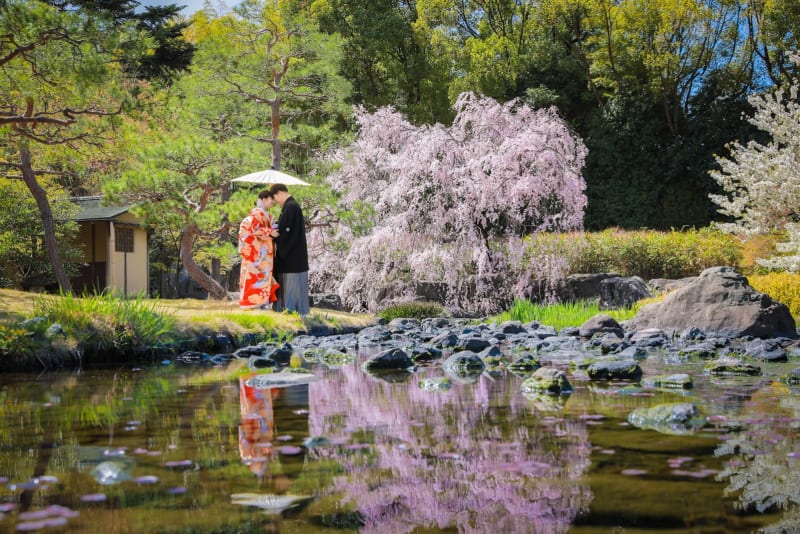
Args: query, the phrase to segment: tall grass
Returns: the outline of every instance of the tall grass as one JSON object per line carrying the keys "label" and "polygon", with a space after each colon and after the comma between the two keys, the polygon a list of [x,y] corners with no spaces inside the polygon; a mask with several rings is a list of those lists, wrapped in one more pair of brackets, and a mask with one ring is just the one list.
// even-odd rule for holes
{"label": "tall grass", "polygon": [[517,321],[524,323],[535,321],[559,329],[566,327],[579,326],[595,315],[602,313],[609,315],[618,321],[631,319],[639,308],[635,305],[631,307],[613,310],[600,310],[597,300],[585,300],[547,305],[534,303],[530,301],[516,298],[510,309],[489,319],[494,322]]}
{"label": "tall grass", "polygon": [[445,316],[445,310],[443,306],[434,302],[409,301],[400,303],[393,304],[380,311],[378,315],[385,320],[390,321],[396,318],[407,318],[420,319],[440,317]]}
{"label": "tall grass", "polygon": [[121,299],[108,294],[75,296],[71,294],[41,296],[34,304],[34,314],[46,317],[52,322],[60,324],[66,335],[75,339],[80,345],[87,345],[99,351],[108,350],[130,351],[151,346],[164,341],[164,337],[174,333],[176,323],[175,318],[159,306],[158,302],[140,295],[132,299]]}

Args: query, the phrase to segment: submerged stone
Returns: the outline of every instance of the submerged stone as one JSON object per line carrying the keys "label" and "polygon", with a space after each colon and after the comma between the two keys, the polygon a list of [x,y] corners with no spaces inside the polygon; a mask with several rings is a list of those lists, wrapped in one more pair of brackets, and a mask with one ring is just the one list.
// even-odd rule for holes
{"label": "submerged stone", "polygon": [[659,375],[643,378],[643,385],[648,387],[674,389],[691,389],[693,386],[692,378],[688,374],[682,373],[666,375]]}
{"label": "submerged stone", "polygon": [[572,391],[572,387],[563,371],[549,367],[542,367],[535,372],[521,384],[522,393],[547,393],[555,395],[569,395]]}
{"label": "submerged stone", "polygon": [[639,428],[653,430],[661,433],[679,435],[691,433],[705,424],[705,418],[701,416],[697,406],[692,403],[668,403],[654,406],[650,408],[642,408],[632,411],[627,418],[629,423]]}
{"label": "submerged stone", "polygon": [[100,485],[113,485],[132,478],[131,471],[133,466],[132,462],[126,462],[114,460],[112,461],[106,461],[102,462],[92,469],[91,474]]}
{"label": "submerged stone", "polygon": [[307,384],[319,380],[318,376],[311,374],[307,374],[287,373],[281,372],[277,373],[260,374],[250,378],[246,381],[246,385],[258,389],[267,389],[287,387],[302,384]]}
{"label": "submerged stone", "polygon": [[759,366],[745,362],[736,358],[724,357],[708,362],[705,366],[705,373],[713,375],[737,375],[756,376],[761,375],[762,370]]}
{"label": "submerged stone", "polygon": [[541,364],[535,356],[531,354],[522,354],[508,365],[508,369],[513,373],[518,375],[523,374],[529,374],[534,372],[541,367]]}
{"label": "submerged stone", "polygon": [[269,514],[279,514],[288,509],[298,507],[310,501],[312,497],[286,494],[281,495],[269,494],[243,493],[231,494],[232,504],[255,507],[260,509]]}
{"label": "submerged stone", "polygon": [[562,394],[560,396],[545,392],[532,390],[527,391],[523,390],[523,395],[531,404],[538,411],[550,412],[563,410],[570,396]]}
{"label": "submerged stone", "polygon": [[462,374],[471,374],[474,372],[481,373],[485,368],[485,364],[478,354],[471,351],[461,351],[453,354],[442,364],[445,370],[457,375]]}
{"label": "submerged stone", "polygon": [[419,388],[426,391],[445,391],[450,389],[452,385],[451,379],[444,377],[437,377],[433,378],[425,378],[419,381]]}
{"label": "submerged stone", "polygon": [[789,372],[785,377],[784,375],[784,380],[788,385],[792,386],[796,386],[800,385],[800,368],[795,368]]}

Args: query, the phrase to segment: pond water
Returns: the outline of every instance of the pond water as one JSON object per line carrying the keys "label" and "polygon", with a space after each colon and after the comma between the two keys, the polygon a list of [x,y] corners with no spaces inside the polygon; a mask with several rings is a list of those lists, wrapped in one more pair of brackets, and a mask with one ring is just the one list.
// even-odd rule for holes
{"label": "pond water", "polygon": [[[502,532],[539,533],[572,532],[794,532],[800,524],[800,486],[794,473],[800,461],[800,394],[775,380],[794,364],[765,364],[763,377],[719,379],[702,376],[702,362],[669,363],[655,353],[642,363],[646,374],[688,372],[695,378],[695,388],[685,392],[636,389],[628,383],[596,383],[569,373],[575,391],[562,403],[522,396],[519,377],[500,369],[463,382],[454,380],[448,390],[428,391],[419,387],[420,379],[443,376],[440,366],[421,367],[414,373],[377,378],[364,373],[356,362],[333,369],[319,364],[307,365],[320,379],[305,385],[259,390],[244,372],[225,368],[159,367],[0,375],[0,531],[135,533],[240,532],[326,533],[339,532]],[[668,402],[695,402],[709,421],[703,428],[689,435],[672,435],[630,426],[626,418],[633,409]]]}

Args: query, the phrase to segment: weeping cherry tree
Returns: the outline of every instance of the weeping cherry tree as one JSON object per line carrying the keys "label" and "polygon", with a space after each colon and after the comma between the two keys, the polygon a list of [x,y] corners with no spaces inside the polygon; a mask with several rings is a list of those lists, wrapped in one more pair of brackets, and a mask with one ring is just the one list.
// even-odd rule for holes
{"label": "weeping cherry tree", "polygon": [[536,110],[515,100],[502,105],[489,98],[463,92],[455,103],[456,116],[452,125],[413,125],[390,107],[371,112],[356,110],[359,133],[355,142],[335,155],[341,166],[328,180],[341,195],[344,206],[361,216],[346,219],[336,236],[311,236],[315,245],[326,239],[325,252],[315,250],[311,276],[338,283],[338,293],[349,306],[374,309],[381,300],[408,297],[417,283],[434,283],[444,288],[447,305],[478,311],[494,311],[515,296],[526,296],[534,279],[548,281],[562,272],[558,258],[525,258],[523,236],[538,232],[581,229],[586,201],[581,173],[587,149],[552,108]]}

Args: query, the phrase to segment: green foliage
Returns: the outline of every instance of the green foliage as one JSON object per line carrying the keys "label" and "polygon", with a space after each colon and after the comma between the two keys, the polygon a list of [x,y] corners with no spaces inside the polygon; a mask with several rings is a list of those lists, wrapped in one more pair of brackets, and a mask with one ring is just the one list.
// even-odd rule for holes
{"label": "green foliage", "polygon": [[76,296],[70,294],[63,295],[42,296],[34,305],[34,315],[47,317],[51,322],[60,324],[67,336],[77,340],[80,345],[91,347],[99,351],[112,350],[126,352],[147,348],[155,344],[174,331],[175,319],[160,308],[158,301],[147,300],[140,295],[133,299],[120,299],[108,294]]}
{"label": "green foliage", "polygon": [[601,232],[587,233],[541,233],[529,237],[526,244],[532,261],[541,253],[551,254],[557,253],[567,257],[569,274],[613,272],[625,276],[639,276],[645,279],[656,278],[679,278],[697,275],[707,267],[722,265],[740,268],[743,257],[742,243],[733,236],[709,229],[661,232],[657,231],[625,231],[618,229],[609,229]]}
{"label": "green foliage", "polygon": [[[36,202],[21,180],[1,180],[0,185],[0,286],[5,287],[13,286],[20,287],[31,281],[53,281],[54,277],[52,267],[46,255],[43,243],[44,234]],[[80,252],[75,246],[75,242],[78,228],[76,223],[68,220],[77,210],[76,205],[68,201],[66,194],[58,185],[42,180],[50,191],[53,212],[56,220],[56,234],[60,257],[63,259],[68,273],[76,275]]]}
{"label": "green foliage", "polygon": [[440,304],[432,302],[424,302],[411,301],[391,305],[380,311],[378,315],[383,319],[389,321],[396,318],[406,318],[419,319],[441,317],[445,314],[445,310]]}
{"label": "green foliage", "polygon": [[748,281],[753,288],[768,295],[774,299],[786,305],[789,309],[796,321],[800,320],[800,274],[787,272],[772,272],[767,274],[756,274],[748,277]]}
{"label": "green foliage", "polygon": [[4,356],[25,354],[32,348],[33,344],[31,340],[31,333],[24,328],[14,325],[10,325],[0,324],[0,355]]}
{"label": "green foliage", "polygon": [[609,315],[619,322],[633,317],[638,309],[637,305],[627,308],[612,310],[601,310],[597,301],[580,301],[547,305],[534,303],[530,301],[516,298],[510,309],[489,319],[498,323],[506,321],[518,321],[526,323],[535,321],[558,329],[579,326],[594,316],[601,313]]}

